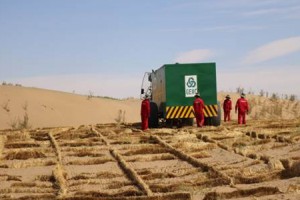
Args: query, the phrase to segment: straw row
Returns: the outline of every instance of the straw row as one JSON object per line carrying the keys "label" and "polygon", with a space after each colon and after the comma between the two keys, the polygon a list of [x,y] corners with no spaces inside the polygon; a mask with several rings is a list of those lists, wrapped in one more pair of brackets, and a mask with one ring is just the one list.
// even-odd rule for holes
{"label": "straw row", "polygon": [[129,167],[125,160],[122,157],[116,150],[112,149],[110,149],[110,151],[113,156],[118,162],[123,171],[124,171],[129,178],[135,182],[144,193],[148,196],[152,196],[153,194],[149,187],[138,175],[131,167]]}
{"label": "straw row", "polygon": [[2,157],[2,154],[4,147],[6,139],[6,136],[0,135],[0,161]]}
{"label": "straw row", "polygon": [[99,136],[104,144],[108,146],[110,145],[110,144],[105,137],[92,126],[91,131],[92,129],[92,133],[93,132]]}
{"label": "straw row", "polygon": [[57,155],[59,165],[60,164],[62,164],[62,159],[61,150],[56,140],[51,132],[48,133],[52,146],[54,147],[56,155]]}
{"label": "straw row", "polygon": [[208,164],[200,162],[199,160],[192,157],[188,155],[183,152],[176,149],[170,145],[165,142],[157,136],[150,136],[150,139],[152,139],[156,141],[163,146],[169,150],[169,152],[181,159],[189,163],[195,167],[200,168],[204,171],[208,171],[212,174],[215,174],[223,179],[223,184],[233,184],[233,179],[227,175],[219,171],[212,166],[209,166]]}
{"label": "straw row", "polygon": [[53,170],[52,174],[56,181],[56,187],[59,188],[59,193],[57,194],[61,197],[62,197],[66,196],[67,192],[66,171],[63,169],[62,159],[61,150],[55,138],[51,132],[48,133],[48,134],[53,147],[54,147],[58,162],[54,169]]}
{"label": "straw row", "polygon": [[131,168],[118,152],[114,149],[112,147],[105,137],[93,127],[92,126],[92,131],[96,133],[102,140],[108,147],[109,145],[110,152],[115,159],[116,159],[118,163],[121,168],[125,173],[143,192],[145,194],[148,196],[153,196],[153,194],[149,187],[140,177],[135,170]]}

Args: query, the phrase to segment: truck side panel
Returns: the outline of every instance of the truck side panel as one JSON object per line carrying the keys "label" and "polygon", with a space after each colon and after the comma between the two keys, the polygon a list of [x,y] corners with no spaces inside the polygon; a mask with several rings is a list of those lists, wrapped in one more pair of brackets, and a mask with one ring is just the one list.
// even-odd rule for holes
{"label": "truck side panel", "polygon": [[152,80],[152,91],[153,89],[152,97],[152,101],[156,103],[158,107],[159,112],[165,113],[163,111],[165,110],[166,104],[166,87],[165,82],[166,84],[165,72],[165,68],[163,67],[161,67],[153,73],[151,74]]}
{"label": "truck side panel", "polygon": [[193,106],[194,95],[197,91],[199,92],[206,105],[204,112],[205,116],[208,117],[217,116],[218,111],[217,102],[216,73],[215,63],[197,63],[193,64],[180,64],[164,65],[166,82],[165,85],[166,89],[166,107],[165,114],[166,118],[190,118],[194,117],[193,109],[192,104]]}

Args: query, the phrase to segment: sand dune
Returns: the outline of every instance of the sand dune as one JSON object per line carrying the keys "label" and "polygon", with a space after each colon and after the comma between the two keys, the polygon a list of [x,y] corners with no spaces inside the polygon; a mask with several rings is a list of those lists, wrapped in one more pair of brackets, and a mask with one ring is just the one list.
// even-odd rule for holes
{"label": "sand dune", "polygon": [[[119,117],[126,122],[140,122],[140,99],[134,99],[119,100],[106,98],[90,97],[69,93],[33,88],[29,88],[16,86],[2,85],[0,88],[0,129],[12,128],[16,123],[23,122],[27,112],[29,126],[30,124],[31,128],[46,127],[69,126],[74,126],[103,123],[116,123]],[[250,104],[251,111],[247,119],[294,119],[300,117],[300,102],[296,101],[292,102],[288,100],[270,100],[270,98],[248,95],[247,98]],[[234,106],[236,101],[240,96],[235,93],[230,93],[220,92],[217,99],[222,103],[226,95],[230,94]],[[232,119],[236,121],[237,115],[232,110]],[[119,114],[122,110],[122,115]]]}
{"label": "sand dune", "polygon": [[22,121],[26,112],[28,113],[29,123],[33,128],[55,126],[78,126],[84,124],[109,123],[115,123],[117,118],[119,117],[119,111],[125,112],[125,122],[135,122],[139,121],[140,101],[139,99],[118,100],[105,98],[86,98],[88,97],[74,94],[48,90],[33,88],[10,86],[0,86],[0,129],[11,128],[12,124],[18,121]]}

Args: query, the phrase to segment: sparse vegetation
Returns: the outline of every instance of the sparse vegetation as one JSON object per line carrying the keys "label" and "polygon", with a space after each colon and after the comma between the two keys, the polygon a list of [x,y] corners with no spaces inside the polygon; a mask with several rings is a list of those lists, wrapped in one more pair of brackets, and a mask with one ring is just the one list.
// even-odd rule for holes
{"label": "sparse vegetation", "polygon": [[9,124],[12,129],[17,130],[26,129],[30,129],[31,127],[30,123],[29,125],[28,107],[28,103],[26,101],[22,107],[24,111],[24,114],[23,119],[20,119],[19,117],[11,121],[10,124]]}
{"label": "sparse vegetation", "polygon": [[[293,189],[298,180],[299,172],[299,121],[294,120],[273,122],[275,120],[250,123],[247,127],[230,124],[226,124],[219,128],[209,127],[198,128],[192,127],[168,130],[168,134],[163,133],[164,129],[150,129],[148,133],[137,133],[125,129],[133,130],[133,125],[118,127],[114,124],[94,126],[81,126],[77,128],[53,128],[30,130],[7,130],[0,132],[0,153],[1,163],[0,168],[14,169],[17,175],[6,174],[6,171],[0,172],[0,181],[4,183],[0,191],[0,198],[14,199],[8,196],[17,192],[19,199],[63,199],[68,200],[85,198],[94,199],[131,199],[142,200],[195,199],[193,195],[201,191],[201,195],[207,199],[230,198],[252,198],[254,193],[257,197],[277,199],[277,197],[283,198],[298,194],[297,189]],[[235,184],[242,184],[242,188],[236,189]],[[266,184],[273,185],[277,187],[265,187]],[[29,181],[28,172],[33,178]],[[286,184],[291,185],[287,192]],[[119,143],[124,140],[131,142]],[[18,169],[25,172],[19,173]]]}
{"label": "sparse vegetation", "polygon": [[115,119],[115,120],[117,123],[119,127],[120,125],[125,123],[125,121],[126,117],[125,119],[126,111],[125,110],[121,110],[121,108],[118,112],[118,114],[116,118]]}
{"label": "sparse vegetation", "polygon": [[7,101],[2,104],[2,107],[6,112],[10,112],[9,104],[10,100],[8,99]]}

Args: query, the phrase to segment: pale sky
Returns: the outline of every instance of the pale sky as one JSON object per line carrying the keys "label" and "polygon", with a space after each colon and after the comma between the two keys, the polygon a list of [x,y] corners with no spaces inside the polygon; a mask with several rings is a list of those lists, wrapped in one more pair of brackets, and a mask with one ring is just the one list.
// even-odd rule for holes
{"label": "pale sky", "polygon": [[281,94],[295,94],[300,98],[300,0],[294,0],[147,0],[6,0],[0,0],[0,81],[22,84],[24,86],[45,88],[88,95],[91,91],[94,95],[117,97],[115,98],[138,97],[144,72],[157,69],[163,65],[175,63],[216,62],[217,69],[218,91],[236,91],[236,87],[243,87],[247,91],[251,90],[257,93],[262,89],[270,93],[275,92]]}

